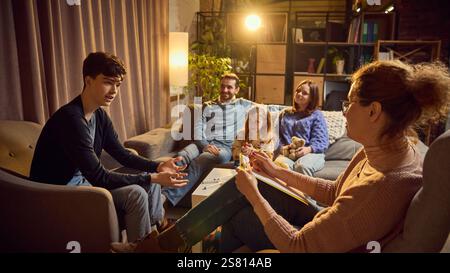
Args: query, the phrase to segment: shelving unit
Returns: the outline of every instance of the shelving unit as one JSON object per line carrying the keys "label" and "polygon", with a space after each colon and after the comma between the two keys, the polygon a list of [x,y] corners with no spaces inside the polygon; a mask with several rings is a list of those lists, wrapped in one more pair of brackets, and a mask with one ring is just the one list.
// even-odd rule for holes
{"label": "shelving unit", "polygon": [[[327,96],[333,89],[333,85],[342,89],[337,91],[347,91],[349,86],[345,87],[345,83],[348,83],[351,75],[360,66],[373,60],[376,42],[379,38],[388,39],[393,39],[395,26],[395,14],[380,12],[362,12],[347,20],[345,12],[329,12],[325,13],[313,12],[295,12],[295,23],[292,28],[293,33],[291,51],[293,58],[292,68],[293,80],[292,91],[303,79],[311,79],[319,85],[321,104],[325,102]],[[345,65],[342,73],[337,73],[330,51],[338,52],[344,57]],[[320,65],[322,58],[323,66]]]}
{"label": "shelving unit", "polygon": [[384,51],[391,52],[392,58],[394,59],[398,59],[412,63],[425,62],[431,62],[439,59],[441,47],[441,40],[433,41],[424,41],[416,40],[418,41],[395,40],[378,40],[375,47],[374,55],[374,59],[378,60],[380,57],[380,52]]}
{"label": "shelving unit", "polygon": [[[378,40],[375,46],[374,55],[374,59],[380,59],[382,51],[385,51],[385,56],[389,56],[389,59],[398,59],[410,63],[431,62],[436,61],[439,59],[441,47],[441,40],[433,41],[422,41],[392,40]],[[438,134],[439,124],[429,124],[420,130],[418,130],[419,136],[426,145],[430,145],[437,136]]]}
{"label": "shelving unit", "polygon": [[[296,12],[290,10],[281,12],[260,12],[262,25],[259,30],[252,32],[245,28],[245,17],[249,14],[242,12],[224,12],[214,15],[224,18],[225,34],[224,42],[230,49],[229,55],[232,59],[232,66],[240,68],[236,71],[242,81],[247,82],[248,90],[241,91],[246,97],[259,103],[274,104],[291,104],[293,91],[301,80],[310,79],[318,83],[320,92],[320,106],[324,103],[328,94],[332,91],[349,91],[349,79],[352,73],[362,65],[373,60],[378,39],[389,40],[394,40],[395,26],[395,14],[380,12],[362,12],[351,16],[343,11],[313,12],[314,11]],[[330,49],[344,54],[345,64],[342,73],[337,73],[330,53]],[[323,58],[322,67],[317,69]],[[311,68],[310,62],[314,63]]]}

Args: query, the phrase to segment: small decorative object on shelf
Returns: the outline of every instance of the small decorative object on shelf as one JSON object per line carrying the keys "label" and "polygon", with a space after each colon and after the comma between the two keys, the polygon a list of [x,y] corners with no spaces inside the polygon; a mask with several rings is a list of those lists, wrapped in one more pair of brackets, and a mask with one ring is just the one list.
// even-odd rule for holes
{"label": "small decorative object on shelf", "polygon": [[336,74],[342,75],[344,71],[345,59],[345,58],[348,54],[348,53],[347,49],[339,49],[336,47],[330,47],[328,50],[328,54],[331,59],[332,57],[332,62],[335,68]]}
{"label": "small decorative object on shelf", "polygon": [[293,30],[292,32],[293,38],[294,43],[303,43],[303,32],[301,28],[295,28],[291,29]]}
{"label": "small decorative object on shelf", "polygon": [[336,73],[340,75],[343,74],[345,62],[346,61],[342,59],[340,60],[336,60]]}
{"label": "small decorative object on shelf", "polygon": [[315,67],[315,59],[313,58],[309,58],[308,61],[308,70],[307,68],[308,73],[314,73],[316,72]]}

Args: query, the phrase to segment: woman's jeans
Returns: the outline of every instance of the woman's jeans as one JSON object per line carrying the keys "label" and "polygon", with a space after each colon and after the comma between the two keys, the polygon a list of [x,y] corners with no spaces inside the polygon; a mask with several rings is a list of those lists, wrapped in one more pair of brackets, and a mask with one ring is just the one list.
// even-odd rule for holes
{"label": "woman's jeans", "polygon": [[319,171],[324,168],[325,160],[325,156],[323,153],[317,154],[319,153],[310,153],[299,158],[295,162],[287,157],[281,155],[277,157],[275,161],[284,163],[288,165],[290,169],[303,174],[313,177],[315,172]]}
{"label": "woman's jeans", "polygon": [[[175,226],[182,237],[189,246],[191,246],[200,241],[219,226],[223,225],[219,252],[231,252],[244,244],[251,248],[254,251],[274,247],[265,233],[262,225],[245,196],[240,193],[235,184],[235,178],[233,178],[223,185],[206,199],[200,203],[176,222]],[[294,226],[301,227],[313,218],[320,208],[314,205],[307,206],[294,198],[260,181],[258,186],[262,194],[278,214],[279,214]]]}

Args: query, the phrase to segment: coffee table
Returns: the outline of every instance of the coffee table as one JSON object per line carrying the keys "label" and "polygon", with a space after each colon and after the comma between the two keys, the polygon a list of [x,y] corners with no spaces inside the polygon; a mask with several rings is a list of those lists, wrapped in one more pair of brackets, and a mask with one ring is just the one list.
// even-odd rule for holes
{"label": "coffee table", "polygon": [[[222,186],[226,182],[231,178],[236,175],[236,171],[234,169],[224,168],[213,168],[210,172],[199,185],[195,190],[192,195],[192,208],[193,208]],[[202,253],[202,241],[192,247],[192,253]]]}

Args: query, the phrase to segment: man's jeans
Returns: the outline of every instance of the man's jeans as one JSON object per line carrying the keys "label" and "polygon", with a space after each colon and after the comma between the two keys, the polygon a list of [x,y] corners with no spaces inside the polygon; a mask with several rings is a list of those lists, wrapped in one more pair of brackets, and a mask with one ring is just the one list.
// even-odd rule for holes
{"label": "man's jeans", "polygon": [[[207,235],[219,226],[223,225],[219,252],[231,252],[244,244],[248,246],[254,251],[270,248],[275,248],[272,244],[265,233],[262,225],[249,202],[237,189],[235,183],[235,177],[223,185],[206,199],[188,212],[176,222],[175,226],[181,236],[190,247],[200,241]],[[307,206],[295,199],[280,191],[269,186],[262,182],[259,182],[258,186],[262,194],[278,214],[279,214],[294,226],[301,227],[312,219],[321,208],[314,205]]]}
{"label": "man's jeans", "polygon": [[[124,216],[123,218],[127,232],[127,238],[129,242],[132,242],[143,237],[151,231],[151,226],[156,224],[162,220],[164,216],[164,210],[161,198],[161,188],[159,184],[154,183],[150,183],[144,188],[138,185],[131,185],[111,190],[110,190],[114,203],[117,212],[123,212]],[[66,185],[73,186],[92,186],[92,184],[83,177],[76,176]]]}
{"label": "man's jeans", "polygon": [[303,174],[313,177],[315,172],[319,171],[324,168],[325,160],[325,156],[323,153],[319,154],[315,153],[309,153],[304,156],[299,158],[295,162],[287,157],[281,155],[277,157],[275,161],[284,163],[289,166],[290,169]]}
{"label": "man's jeans", "polygon": [[163,193],[171,203],[174,206],[178,204],[189,191],[200,183],[200,179],[202,175],[211,171],[216,164],[221,164],[231,160],[231,149],[225,145],[215,144],[220,150],[219,155],[216,156],[208,152],[200,152],[200,151],[196,144],[190,144],[178,153],[178,155],[183,157],[184,163],[189,165],[186,171],[189,175],[185,178],[189,181],[186,186],[179,188],[163,188]]}

